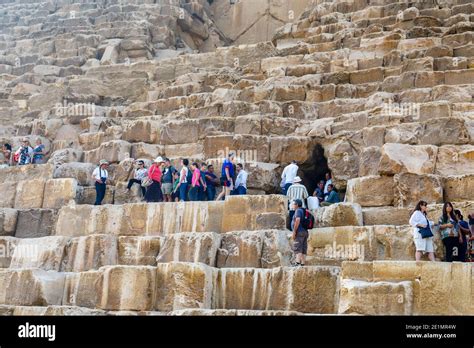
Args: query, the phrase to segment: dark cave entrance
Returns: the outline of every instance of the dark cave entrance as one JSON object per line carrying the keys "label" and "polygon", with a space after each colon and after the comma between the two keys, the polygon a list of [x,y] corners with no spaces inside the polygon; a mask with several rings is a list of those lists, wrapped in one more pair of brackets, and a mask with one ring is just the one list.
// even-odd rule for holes
{"label": "dark cave entrance", "polygon": [[328,166],[327,159],[324,155],[324,148],[319,144],[315,144],[312,151],[310,157],[306,161],[302,163],[298,163],[299,169],[298,174],[302,179],[303,183],[306,187],[309,195],[312,195],[316,187],[318,182],[325,179],[325,174],[331,171]]}

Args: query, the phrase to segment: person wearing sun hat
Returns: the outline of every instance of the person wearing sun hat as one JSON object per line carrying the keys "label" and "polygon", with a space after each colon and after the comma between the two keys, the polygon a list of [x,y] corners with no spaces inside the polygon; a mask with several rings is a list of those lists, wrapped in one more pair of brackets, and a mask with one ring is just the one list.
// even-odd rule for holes
{"label": "person wearing sun hat", "polygon": [[108,178],[108,172],[106,168],[108,167],[108,162],[102,158],[99,163],[98,167],[93,170],[92,177],[95,180],[96,198],[94,205],[101,205],[106,193],[106,182]]}
{"label": "person wearing sun hat", "polygon": [[[291,186],[289,186],[286,195],[289,199],[289,203],[297,199],[302,201],[302,208],[306,208],[305,200],[307,199],[309,195],[305,186],[301,184],[302,180],[299,176],[296,176],[293,180],[293,182]],[[291,222],[295,211],[290,205],[290,207],[289,214],[290,220]]]}
{"label": "person wearing sun hat", "polygon": [[164,163],[164,159],[160,156],[158,156],[150,167],[148,171],[148,178],[152,180],[152,184],[148,187],[145,196],[145,200],[148,202],[163,202],[163,195],[161,187],[162,172],[161,167]]}

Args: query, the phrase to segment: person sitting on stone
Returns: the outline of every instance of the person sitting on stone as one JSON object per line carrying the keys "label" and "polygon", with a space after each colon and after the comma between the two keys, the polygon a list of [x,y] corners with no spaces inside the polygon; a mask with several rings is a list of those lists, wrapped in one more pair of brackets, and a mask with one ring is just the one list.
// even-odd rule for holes
{"label": "person sitting on stone", "polygon": [[146,192],[146,188],[141,186],[143,180],[147,175],[147,169],[145,168],[145,164],[143,160],[139,160],[138,162],[137,160],[137,167],[135,167],[134,171],[134,175],[133,179],[130,179],[127,186],[127,191],[131,191],[130,190],[134,183],[140,185],[142,193],[142,197],[144,197]]}
{"label": "person sitting on stone", "polygon": [[325,201],[321,203],[321,206],[328,206],[337,203],[341,202],[340,201],[338,193],[335,191],[334,186],[333,184],[329,184],[328,187],[328,192],[325,198]]}
{"label": "person sitting on stone", "polygon": [[18,165],[23,165],[30,164],[32,160],[33,154],[34,153],[33,149],[30,145],[28,138],[23,138],[22,140],[22,144],[19,148],[15,153],[15,156],[18,162]]}
{"label": "person sitting on stone", "polygon": [[329,172],[325,174],[326,181],[325,182],[324,190],[324,194],[328,194],[329,192],[329,185],[333,184],[332,183],[332,181],[331,172],[330,174]]}
{"label": "person sitting on stone", "polygon": [[108,162],[105,160],[101,160],[97,168],[95,168],[92,174],[92,178],[94,179],[95,183],[96,195],[96,199],[94,205],[101,205],[106,193],[106,182],[108,178],[108,170],[107,172]]}
{"label": "person sitting on stone", "polygon": [[36,141],[36,146],[34,147],[33,154],[33,159],[32,163],[35,164],[41,164],[45,163],[45,155],[47,155],[47,151],[45,150],[45,146],[42,142],[41,138],[37,138]]}
{"label": "person sitting on stone", "polygon": [[321,203],[324,201],[325,194],[324,196],[324,186],[325,184],[323,180],[321,180],[318,184],[314,192],[313,191],[313,196],[318,198],[320,204]]}

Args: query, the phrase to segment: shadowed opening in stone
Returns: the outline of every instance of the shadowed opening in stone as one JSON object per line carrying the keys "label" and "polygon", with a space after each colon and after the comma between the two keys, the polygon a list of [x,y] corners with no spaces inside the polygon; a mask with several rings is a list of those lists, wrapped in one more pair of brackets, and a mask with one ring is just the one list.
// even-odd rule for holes
{"label": "shadowed opening in stone", "polygon": [[324,148],[319,144],[315,144],[311,152],[311,156],[303,163],[298,163],[299,167],[298,175],[300,175],[307,189],[309,194],[312,195],[316,187],[318,182],[325,179],[325,174],[330,171],[328,166],[326,157],[324,155]]}

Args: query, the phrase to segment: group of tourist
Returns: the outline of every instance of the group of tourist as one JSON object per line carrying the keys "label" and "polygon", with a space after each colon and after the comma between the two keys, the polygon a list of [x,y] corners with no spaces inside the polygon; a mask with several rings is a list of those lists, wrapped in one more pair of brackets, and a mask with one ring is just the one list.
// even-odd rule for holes
{"label": "group of tourist", "polygon": [[413,228],[413,237],[416,250],[415,257],[417,261],[421,259],[423,253],[428,254],[429,260],[434,261],[435,259],[432,227],[438,227],[439,231],[445,250],[445,261],[450,262],[454,261],[465,262],[471,259],[471,255],[474,255],[474,213],[468,215],[469,221],[465,221],[463,216],[460,210],[454,208],[453,204],[449,202],[444,203],[441,215],[436,224],[432,221],[429,221],[427,217],[427,202],[422,200],[418,202],[410,218],[409,223]]}
{"label": "group of tourist", "polygon": [[[248,174],[241,163],[235,164],[235,155],[231,152],[228,157],[223,161],[220,178],[215,174],[213,165],[204,163],[189,163],[189,159],[182,159],[179,170],[172,165],[170,159],[159,156],[155,159],[150,167],[146,169],[144,160],[136,161],[133,176],[128,182],[127,188],[129,192],[134,184],[139,184],[144,201],[149,202],[207,201],[222,200],[228,195],[245,195],[247,191],[247,182]],[[101,205],[105,195],[108,176],[108,161],[101,160],[98,167],[93,171],[92,176],[95,182],[96,194],[95,205]],[[218,186],[223,186],[222,192],[216,197]]]}
{"label": "group of tourist", "polygon": [[7,143],[3,144],[2,147],[3,160],[0,164],[3,167],[14,165],[41,164],[43,164],[47,153],[45,146],[42,142],[41,138],[37,138],[35,147],[31,146],[30,142],[28,138],[23,138],[20,145],[17,150],[13,152],[12,144]]}
{"label": "group of tourist", "polygon": [[[315,210],[321,206],[326,206],[340,202],[339,195],[335,189],[331,176],[329,172],[325,174],[325,180],[319,181],[317,186],[312,195],[310,197],[306,187],[302,183],[302,179],[297,175],[299,168],[296,161],[292,161],[289,165],[285,167],[280,178],[282,179],[281,184],[282,193],[288,197],[290,202],[296,199],[301,200],[305,209],[307,207],[311,210]],[[293,210],[290,204],[290,211]]]}

